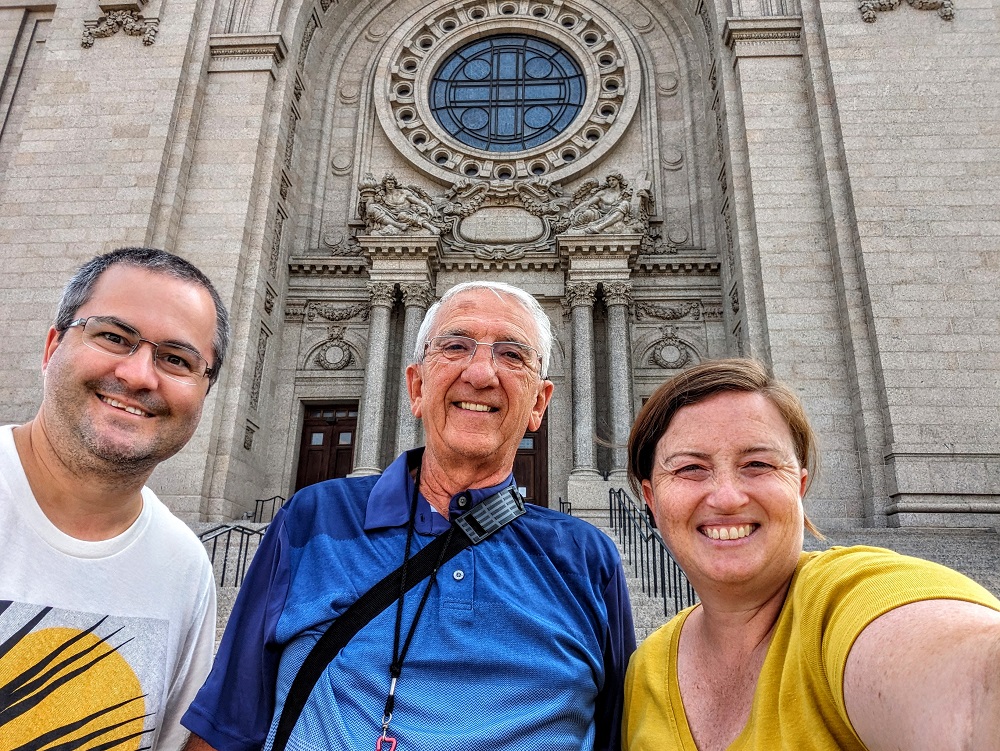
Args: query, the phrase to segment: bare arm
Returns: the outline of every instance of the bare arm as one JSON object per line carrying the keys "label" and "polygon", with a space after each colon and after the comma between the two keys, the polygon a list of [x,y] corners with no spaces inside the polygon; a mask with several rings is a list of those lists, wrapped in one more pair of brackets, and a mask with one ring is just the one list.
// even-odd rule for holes
{"label": "bare arm", "polygon": [[848,655],[844,678],[845,705],[852,725],[870,751],[996,751],[1000,732],[1000,613],[981,605],[953,600],[928,600],[900,607],[874,620],[859,636]]}
{"label": "bare arm", "polygon": [[183,751],[216,751],[210,745],[199,736],[193,733],[189,737],[188,741]]}

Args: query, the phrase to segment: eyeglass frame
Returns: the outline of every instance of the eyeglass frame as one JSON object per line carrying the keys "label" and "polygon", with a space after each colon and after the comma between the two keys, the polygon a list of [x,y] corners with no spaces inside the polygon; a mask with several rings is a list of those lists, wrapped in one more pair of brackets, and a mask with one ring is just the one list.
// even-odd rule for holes
{"label": "eyeglass frame", "polygon": [[88,321],[95,319],[112,322],[127,332],[134,332],[136,340],[129,352],[125,354],[117,354],[106,349],[92,346],[84,336],[83,344],[92,350],[113,357],[125,359],[135,354],[143,342],[150,344],[153,349],[153,363],[155,368],[167,378],[175,382],[192,386],[197,385],[197,381],[186,381],[163,370],[156,355],[161,345],[187,351],[201,359],[205,364],[205,369],[202,374],[192,372],[195,377],[202,377],[209,379],[215,374],[216,369],[208,365],[208,360],[197,350],[182,344],[163,342],[155,342],[141,336],[140,332],[130,325],[112,316],[93,315],[83,318],[75,319],[65,326],[63,332],[67,331],[72,328],[81,327],[84,332]]}
{"label": "eyeglass frame", "polygon": [[536,364],[529,366],[526,370],[533,373],[540,374],[541,356],[536,348],[522,342],[512,341],[483,342],[462,334],[439,334],[425,340],[422,360],[426,358],[432,342],[436,339],[461,339],[474,343],[471,353],[467,359],[463,361],[459,359],[449,360],[441,353],[444,360],[450,364],[457,364],[466,365],[472,362],[480,345],[489,347],[491,352],[491,361],[495,369],[511,372],[523,372],[519,369],[508,367],[497,363],[494,347],[498,345],[513,345],[530,351],[536,359]]}

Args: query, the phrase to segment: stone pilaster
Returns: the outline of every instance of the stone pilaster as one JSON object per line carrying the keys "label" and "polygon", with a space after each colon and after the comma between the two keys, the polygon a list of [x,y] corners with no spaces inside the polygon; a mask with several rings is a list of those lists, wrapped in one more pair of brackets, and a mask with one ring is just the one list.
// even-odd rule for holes
{"label": "stone pilaster", "polygon": [[604,299],[608,314],[609,380],[610,406],[612,429],[612,473],[616,475],[625,473],[627,462],[626,444],[631,427],[633,403],[631,369],[631,346],[628,316],[632,289],[631,282],[614,281],[603,283]]}
{"label": "stone pilaster", "polygon": [[[427,310],[433,301],[433,296],[430,285],[426,283],[409,283],[400,285],[405,308],[404,319],[404,338],[403,347],[404,361],[410,362],[415,348],[419,329]],[[404,371],[402,379],[398,411],[396,445],[396,454],[415,446],[421,441],[421,425],[411,412]]]}
{"label": "stone pilaster", "polygon": [[359,439],[352,476],[376,474],[382,472],[379,463],[379,449],[381,445],[385,403],[389,346],[388,345],[390,315],[394,299],[394,285],[384,282],[369,282],[368,287],[371,305],[365,386],[359,423]]}
{"label": "stone pilaster", "polygon": [[573,350],[572,360],[573,428],[573,468],[570,475],[598,475],[595,462],[594,439],[596,424],[596,406],[594,400],[594,339],[592,311],[595,298],[597,285],[591,281],[566,284],[566,300],[571,309],[571,319]]}

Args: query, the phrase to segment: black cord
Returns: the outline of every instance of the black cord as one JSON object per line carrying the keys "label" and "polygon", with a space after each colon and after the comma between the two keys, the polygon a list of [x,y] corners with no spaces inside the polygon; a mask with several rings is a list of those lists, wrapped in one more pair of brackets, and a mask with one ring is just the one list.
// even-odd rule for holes
{"label": "black cord", "polygon": [[425,606],[455,529],[454,524],[449,527],[446,538],[425,587],[401,650],[400,645],[402,614],[406,587],[407,572],[415,526],[421,468],[418,466],[414,480],[414,488],[411,503],[410,515],[401,573],[400,595],[397,601],[393,648],[393,658],[389,668],[391,678],[390,689],[384,713],[384,728],[388,724],[387,720],[391,717],[394,707],[394,694],[396,680],[400,677],[404,661],[416,630],[417,625]]}

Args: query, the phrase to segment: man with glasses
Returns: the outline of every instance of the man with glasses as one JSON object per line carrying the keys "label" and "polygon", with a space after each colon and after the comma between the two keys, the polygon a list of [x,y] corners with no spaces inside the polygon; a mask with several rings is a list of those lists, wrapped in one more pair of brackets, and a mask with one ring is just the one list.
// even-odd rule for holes
{"label": "man with glasses", "polygon": [[178,721],[209,670],[215,637],[215,587],[210,563],[197,537],[144,486],[155,467],[186,445],[198,423],[206,394],[219,373],[229,341],[228,315],[216,290],[204,274],[184,259],[157,249],[126,248],[93,258],[81,267],[65,287],[54,324],[48,331],[42,360],[43,399],[35,417],[24,425],[0,427],[0,696],[0,735],[2,748],[154,748],[158,751],[182,748],[187,734]]}
{"label": "man with glasses", "polygon": [[[629,599],[619,557],[610,538],[590,524],[559,512],[522,503],[511,470],[524,431],[538,429],[554,388],[546,376],[553,342],[548,318],[536,300],[524,291],[502,283],[475,282],[454,286],[427,312],[406,377],[413,414],[423,421],[427,447],[405,452],[379,476],[332,480],[302,489],[276,516],[248,571],[209,678],[182,721],[193,733],[189,749],[298,749],[402,751],[537,751],[541,749],[618,749],[624,668],[635,644]],[[388,593],[381,607],[365,608],[365,619],[352,604],[378,590]],[[326,647],[351,622],[364,623],[337,652]],[[444,555],[458,539],[468,543],[451,557]],[[400,577],[379,585],[395,569]]]}

